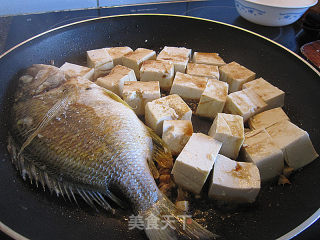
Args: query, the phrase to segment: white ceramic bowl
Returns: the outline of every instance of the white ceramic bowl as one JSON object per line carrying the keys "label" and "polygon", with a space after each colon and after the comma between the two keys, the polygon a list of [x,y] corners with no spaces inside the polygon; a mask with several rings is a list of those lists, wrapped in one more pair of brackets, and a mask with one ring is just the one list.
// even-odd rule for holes
{"label": "white ceramic bowl", "polygon": [[294,22],[300,18],[306,11],[310,7],[317,4],[318,0],[235,0],[235,5],[238,12],[242,17],[251,22],[262,25],[267,26],[283,26],[288,25]]}

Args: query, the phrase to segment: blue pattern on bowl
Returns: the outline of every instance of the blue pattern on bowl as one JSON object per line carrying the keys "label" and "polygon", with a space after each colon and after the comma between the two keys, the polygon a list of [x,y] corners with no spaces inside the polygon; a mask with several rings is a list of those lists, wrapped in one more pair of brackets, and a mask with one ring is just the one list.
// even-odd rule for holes
{"label": "blue pattern on bowl", "polygon": [[235,4],[239,11],[245,12],[251,14],[255,16],[258,15],[263,15],[267,12],[258,9],[246,6],[237,1],[235,1]]}
{"label": "blue pattern on bowl", "polygon": [[301,12],[297,12],[287,13],[282,13],[278,14],[281,16],[277,19],[281,20],[286,19],[291,20],[300,18],[301,16],[305,11]]}

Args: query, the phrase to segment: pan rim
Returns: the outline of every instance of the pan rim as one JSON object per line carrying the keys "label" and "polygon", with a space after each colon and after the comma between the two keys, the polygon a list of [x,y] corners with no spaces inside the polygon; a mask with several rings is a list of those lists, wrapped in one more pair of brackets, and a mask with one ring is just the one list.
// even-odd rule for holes
{"label": "pan rim", "polygon": [[186,18],[210,22],[223,25],[243,31],[261,38],[265,40],[266,40],[290,53],[297,58],[303,62],[307,65],[320,76],[320,71],[319,71],[311,64],[306,60],[291,50],[284,46],[278,43],[271,39],[247,29],[241,27],[226,23],[214,20],[203,18],[183,15],[173,14],[165,14],[147,13],[143,13],[135,14],[137,13],[133,14],[123,14],[97,17],[74,22],[51,29],[36,35],[19,43],[11,48],[0,55],[0,60],[6,55],[8,54],[17,48],[33,40],[49,33],[52,32],[75,25],[88,22],[104,19],[120,17],[137,16],[166,16]]}
{"label": "pan rim", "polygon": [[[243,31],[256,36],[265,40],[279,47],[288,52],[301,61],[313,70],[320,78],[320,72],[313,65],[303,58],[291,50],[284,46],[278,43],[271,39],[247,29],[230,24],[214,20],[197,17],[181,15],[171,14],[157,14],[149,13],[143,14],[121,14],[117,15],[105,16],[93,18],[83,20],[60,26],[46,31],[36,35],[19,43],[11,48],[0,55],[0,60],[13,51],[23,45],[33,40],[52,32],[75,25],[93,21],[97,21],[103,19],[114,18],[118,17],[141,16],[166,16],[182,18],[186,18],[204,21],[210,22],[223,25]],[[299,234],[305,230],[320,218],[320,207],[314,213],[303,222],[293,229],[287,233],[276,239],[280,240],[291,239]],[[0,221],[0,230],[9,236],[19,240],[23,240],[28,239],[14,230],[9,227]]]}
{"label": "pan rim", "polygon": [[0,229],[3,233],[16,240],[29,240],[29,238],[27,238],[24,236],[20,234],[16,231],[6,225],[2,222],[0,220]]}

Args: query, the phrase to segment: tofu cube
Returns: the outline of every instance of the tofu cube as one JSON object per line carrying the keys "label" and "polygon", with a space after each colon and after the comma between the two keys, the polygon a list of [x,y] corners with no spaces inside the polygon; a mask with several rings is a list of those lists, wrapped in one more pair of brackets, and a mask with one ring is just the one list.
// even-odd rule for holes
{"label": "tofu cube", "polygon": [[101,48],[103,49],[98,49],[87,51],[87,63],[88,67],[93,68],[94,68],[94,80],[101,76],[108,74],[114,66],[113,62],[111,57],[105,48]]}
{"label": "tofu cube", "polygon": [[178,57],[187,57],[189,60],[191,57],[191,49],[188,49],[184,47],[171,47],[165,46],[161,52],[158,54],[168,54],[169,56]]}
{"label": "tofu cube", "polygon": [[113,61],[114,65],[114,66],[119,65],[123,65],[122,59],[124,55],[128,53],[133,52],[133,51],[130,47],[124,46],[126,47],[116,47],[106,48],[107,51],[111,57]]}
{"label": "tofu cube", "polygon": [[222,113],[218,113],[209,131],[208,135],[219,141],[223,143],[220,152],[220,154],[224,155],[235,160],[238,156],[239,152],[244,140],[244,128],[243,119],[241,116],[229,114]]}
{"label": "tofu cube", "polygon": [[217,66],[221,66],[226,64],[222,58],[220,57],[218,53],[212,53],[198,52],[194,52],[193,59],[192,61],[195,63],[204,64],[214,65]]}
{"label": "tofu cube", "polygon": [[146,125],[153,129],[160,137],[163,129],[163,120],[191,120],[192,115],[192,111],[179,95],[173,94],[175,95],[170,95],[147,103],[145,109],[145,119]]}
{"label": "tofu cube", "polygon": [[157,60],[148,60],[144,62],[143,63],[140,69],[140,80],[145,82],[150,81],[159,81],[160,85],[160,88],[164,90],[169,91],[172,85],[173,80],[174,76],[174,67],[173,63],[169,61]]}
{"label": "tofu cube", "polygon": [[255,79],[256,74],[252,71],[241,65],[235,62],[231,62],[231,63],[219,67],[220,76],[220,80],[228,83],[229,85],[229,93],[230,93],[241,90],[243,84],[250,81]]}
{"label": "tofu cube", "polygon": [[266,130],[271,137],[274,142],[282,151],[284,156],[284,159],[290,168],[296,169],[300,168],[310,163],[318,157],[318,155],[314,148],[307,132],[301,129],[289,121],[285,120],[274,124],[266,128]]}
{"label": "tofu cube", "polygon": [[184,73],[177,72],[174,79],[170,92],[170,94],[177,94],[186,100],[200,100],[200,98],[206,86],[208,79],[204,77],[198,77],[187,74],[182,74]]}
{"label": "tofu cube", "polygon": [[162,51],[161,51],[157,57],[157,60],[167,60],[173,62],[175,72],[180,72],[185,73],[186,67],[191,57],[191,49],[189,49],[182,47],[171,47],[165,46]]}
{"label": "tofu cube", "polygon": [[148,102],[152,101],[161,97],[160,90],[159,82],[157,81],[144,82],[138,81],[130,81],[124,83],[123,91],[122,96],[123,94],[123,100],[128,103],[129,107],[130,105],[137,115],[144,115],[145,113],[145,106]]}
{"label": "tofu cube", "polygon": [[270,109],[278,107],[282,107],[284,104],[284,98],[285,94],[283,91],[276,87],[271,84],[262,78],[258,78],[258,79],[243,84],[243,89],[248,88],[250,88],[265,101],[267,105],[267,109]]}
{"label": "tofu cube", "polygon": [[259,130],[254,130],[250,132],[245,134],[245,138],[242,149],[244,157],[247,162],[251,162],[255,164],[258,168],[260,173],[261,181],[266,181],[278,176],[282,173],[284,166],[284,158],[282,152],[280,148],[276,146],[272,139],[264,128]]}
{"label": "tofu cube", "polygon": [[214,79],[208,79],[207,85],[200,98],[200,100],[196,110],[196,115],[209,118],[214,119],[219,112],[222,112],[227,98],[228,92],[228,84],[224,82]]}
{"label": "tofu cube", "polygon": [[185,57],[175,58],[171,58],[169,57],[165,58],[165,57],[161,58],[157,57],[157,60],[168,61],[173,63],[174,65],[174,73],[181,72],[181,73],[185,73],[186,69],[189,59]]}
{"label": "tofu cube", "polygon": [[266,109],[267,105],[253,90],[249,89],[243,89],[243,90],[231,93],[227,96],[226,104],[225,105],[224,112],[233,114],[237,114],[243,117],[245,123],[250,117],[251,117],[258,113],[262,112]]}
{"label": "tofu cube", "polygon": [[172,155],[177,156],[178,156],[188,141],[191,136],[193,132],[193,129],[192,122],[188,120],[165,120],[163,123],[163,131],[162,138],[163,140],[168,146],[171,151]]}
{"label": "tofu cube", "polygon": [[219,71],[218,66],[202,64],[192,63],[188,63],[186,73],[190,75],[202,77],[205,77],[213,79],[219,79]]}
{"label": "tofu cube", "polygon": [[185,189],[195,194],[199,194],[212,168],[219,151],[222,143],[204,134],[200,133],[193,133],[189,140],[176,160],[173,167],[172,172],[174,179],[175,183]]}
{"label": "tofu cube", "polygon": [[71,78],[74,77],[82,77],[91,80],[93,79],[94,69],[70,63],[66,62],[60,67],[60,70],[64,71],[67,76]]}
{"label": "tofu cube", "polygon": [[242,162],[238,162],[230,159],[224,156],[219,154],[215,162],[213,172],[212,178],[210,180],[210,185],[208,195],[211,198],[219,200],[235,202],[242,203],[250,203],[254,202],[260,190],[261,185],[259,171],[256,165],[252,163]]}
{"label": "tofu cube", "polygon": [[143,62],[147,60],[154,60],[156,57],[156,53],[155,51],[143,48],[139,48],[134,51],[126,54],[125,54],[123,58],[122,59],[123,65],[134,70],[135,74],[137,79],[140,79],[140,68]]}
{"label": "tofu cube", "polygon": [[101,77],[98,78],[95,83],[100,86],[105,88],[113,92],[119,96],[122,96],[123,87],[125,81],[137,81],[133,70],[124,66],[118,65],[116,65],[107,76]]}
{"label": "tofu cube", "polygon": [[283,108],[278,107],[278,108],[271,109],[257,114],[249,119],[248,124],[251,130],[252,129],[259,129],[266,128],[278,122],[285,120],[290,120],[288,116],[286,114],[282,109]]}

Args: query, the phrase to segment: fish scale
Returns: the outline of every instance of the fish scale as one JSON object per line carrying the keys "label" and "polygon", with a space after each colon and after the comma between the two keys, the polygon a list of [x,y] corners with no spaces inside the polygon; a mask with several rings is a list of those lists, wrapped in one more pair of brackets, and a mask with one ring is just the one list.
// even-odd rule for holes
{"label": "fish scale", "polygon": [[[90,81],[82,78],[67,78],[63,72],[53,66],[41,65],[35,65],[27,70],[26,74],[31,76],[32,81],[21,81],[17,90],[11,112],[11,119],[8,142],[8,148],[14,163],[25,179],[26,175],[37,184],[40,182],[43,187],[47,186],[51,192],[55,191],[57,195],[67,195],[68,199],[72,198],[77,201],[75,195],[79,195],[93,208],[96,203],[107,210],[114,211],[106,200],[104,196],[122,206],[126,205],[123,201],[128,202],[133,212],[144,217],[144,221],[153,216],[159,219],[159,227],[154,229],[145,228],[145,232],[150,239],[175,239],[179,237],[190,239],[211,239],[214,235],[192,220],[186,227],[183,218],[184,213],[180,211],[159,191],[148,166],[153,161],[157,162],[161,167],[172,166],[172,157],[170,151],[160,138],[141,122],[132,109],[115,94],[98,86]],[[124,200],[119,199],[112,191],[114,190],[124,196]],[[168,224],[173,225],[175,229],[165,228]]]}
{"label": "fish scale", "polygon": [[[73,157],[70,155],[78,155],[78,149],[82,149],[87,146],[90,145],[90,149],[95,152],[94,146],[92,144],[83,144],[83,142],[78,140],[78,139],[86,136],[74,136],[81,133],[78,128],[73,129],[69,128],[73,133],[70,137],[65,139],[65,141],[70,143],[66,147],[66,149],[72,149],[71,153],[63,151],[60,158],[62,165],[66,162],[62,159],[70,159]],[[89,183],[94,177],[94,175],[86,173],[91,171],[90,170],[87,163],[91,161],[85,158],[83,158],[76,162],[76,163],[80,162],[80,166],[76,164],[76,168],[73,167],[68,169],[73,169],[76,174],[73,176],[80,180],[83,178],[87,178],[85,183]],[[50,127],[45,127],[41,132],[42,135],[46,135],[46,132],[48,132],[54,136],[59,136],[61,135],[58,131],[53,134],[51,128],[54,127],[54,129],[64,129],[60,127],[59,128],[59,124],[63,124],[63,121],[53,120]],[[135,174],[126,175],[123,171],[119,171],[119,177],[115,181],[121,183],[122,179],[128,178],[128,182],[137,183],[129,178]],[[67,116],[65,120],[78,121],[79,119],[77,114],[73,115],[67,111],[65,115]],[[93,169],[93,172],[97,174],[97,179],[101,183],[105,178],[104,174],[99,174],[98,169]],[[116,162],[115,166],[111,166],[109,171],[113,171],[113,169],[122,169],[121,163]],[[109,143],[115,142],[115,136],[112,136],[108,138],[104,138],[105,142],[111,142]],[[125,158],[131,152],[118,152],[122,154],[122,155],[118,157]],[[149,202],[149,196],[154,195],[155,190],[150,192],[146,192],[147,199]],[[117,134],[121,135],[125,134],[127,130],[122,128]],[[70,111],[72,112],[79,113],[79,110],[77,108],[73,109],[71,107]],[[74,126],[68,121],[63,125],[68,126]],[[112,116],[110,120],[113,121],[117,120],[118,117]],[[34,145],[40,146],[39,142],[34,141]],[[88,134],[92,137],[97,137],[97,134]],[[153,196],[154,201],[157,200],[157,196]],[[54,142],[56,139],[51,137],[51,141]],[[134,194],[129,194],[129,198],[133,196],[135,197]],[[124,117],[121,111],[120,113],[120,117]],[[124,121],[124,125],[129,123],[128,121]],[[97,142],[92,139],[90,141],[94,143]],[[78,143],[75,147],[73,142]],[[151,178],[149,174],[146,178]],[[48,154],[47,156],[43,156],[48,159]],[[39,106],[35,102],[34,105]],[[135,167],[133,164],[132,168],[134,169]],[[42,108],[41,111],[45,111]],[[89,122],[85,124],[90,124]],[[54,162],[59,162],[58,160]],[[71,170],[70,174],[73,172]],[[135,143],[132,145],[136,145]],[[73,105],[69,106],[72,107]]]}

